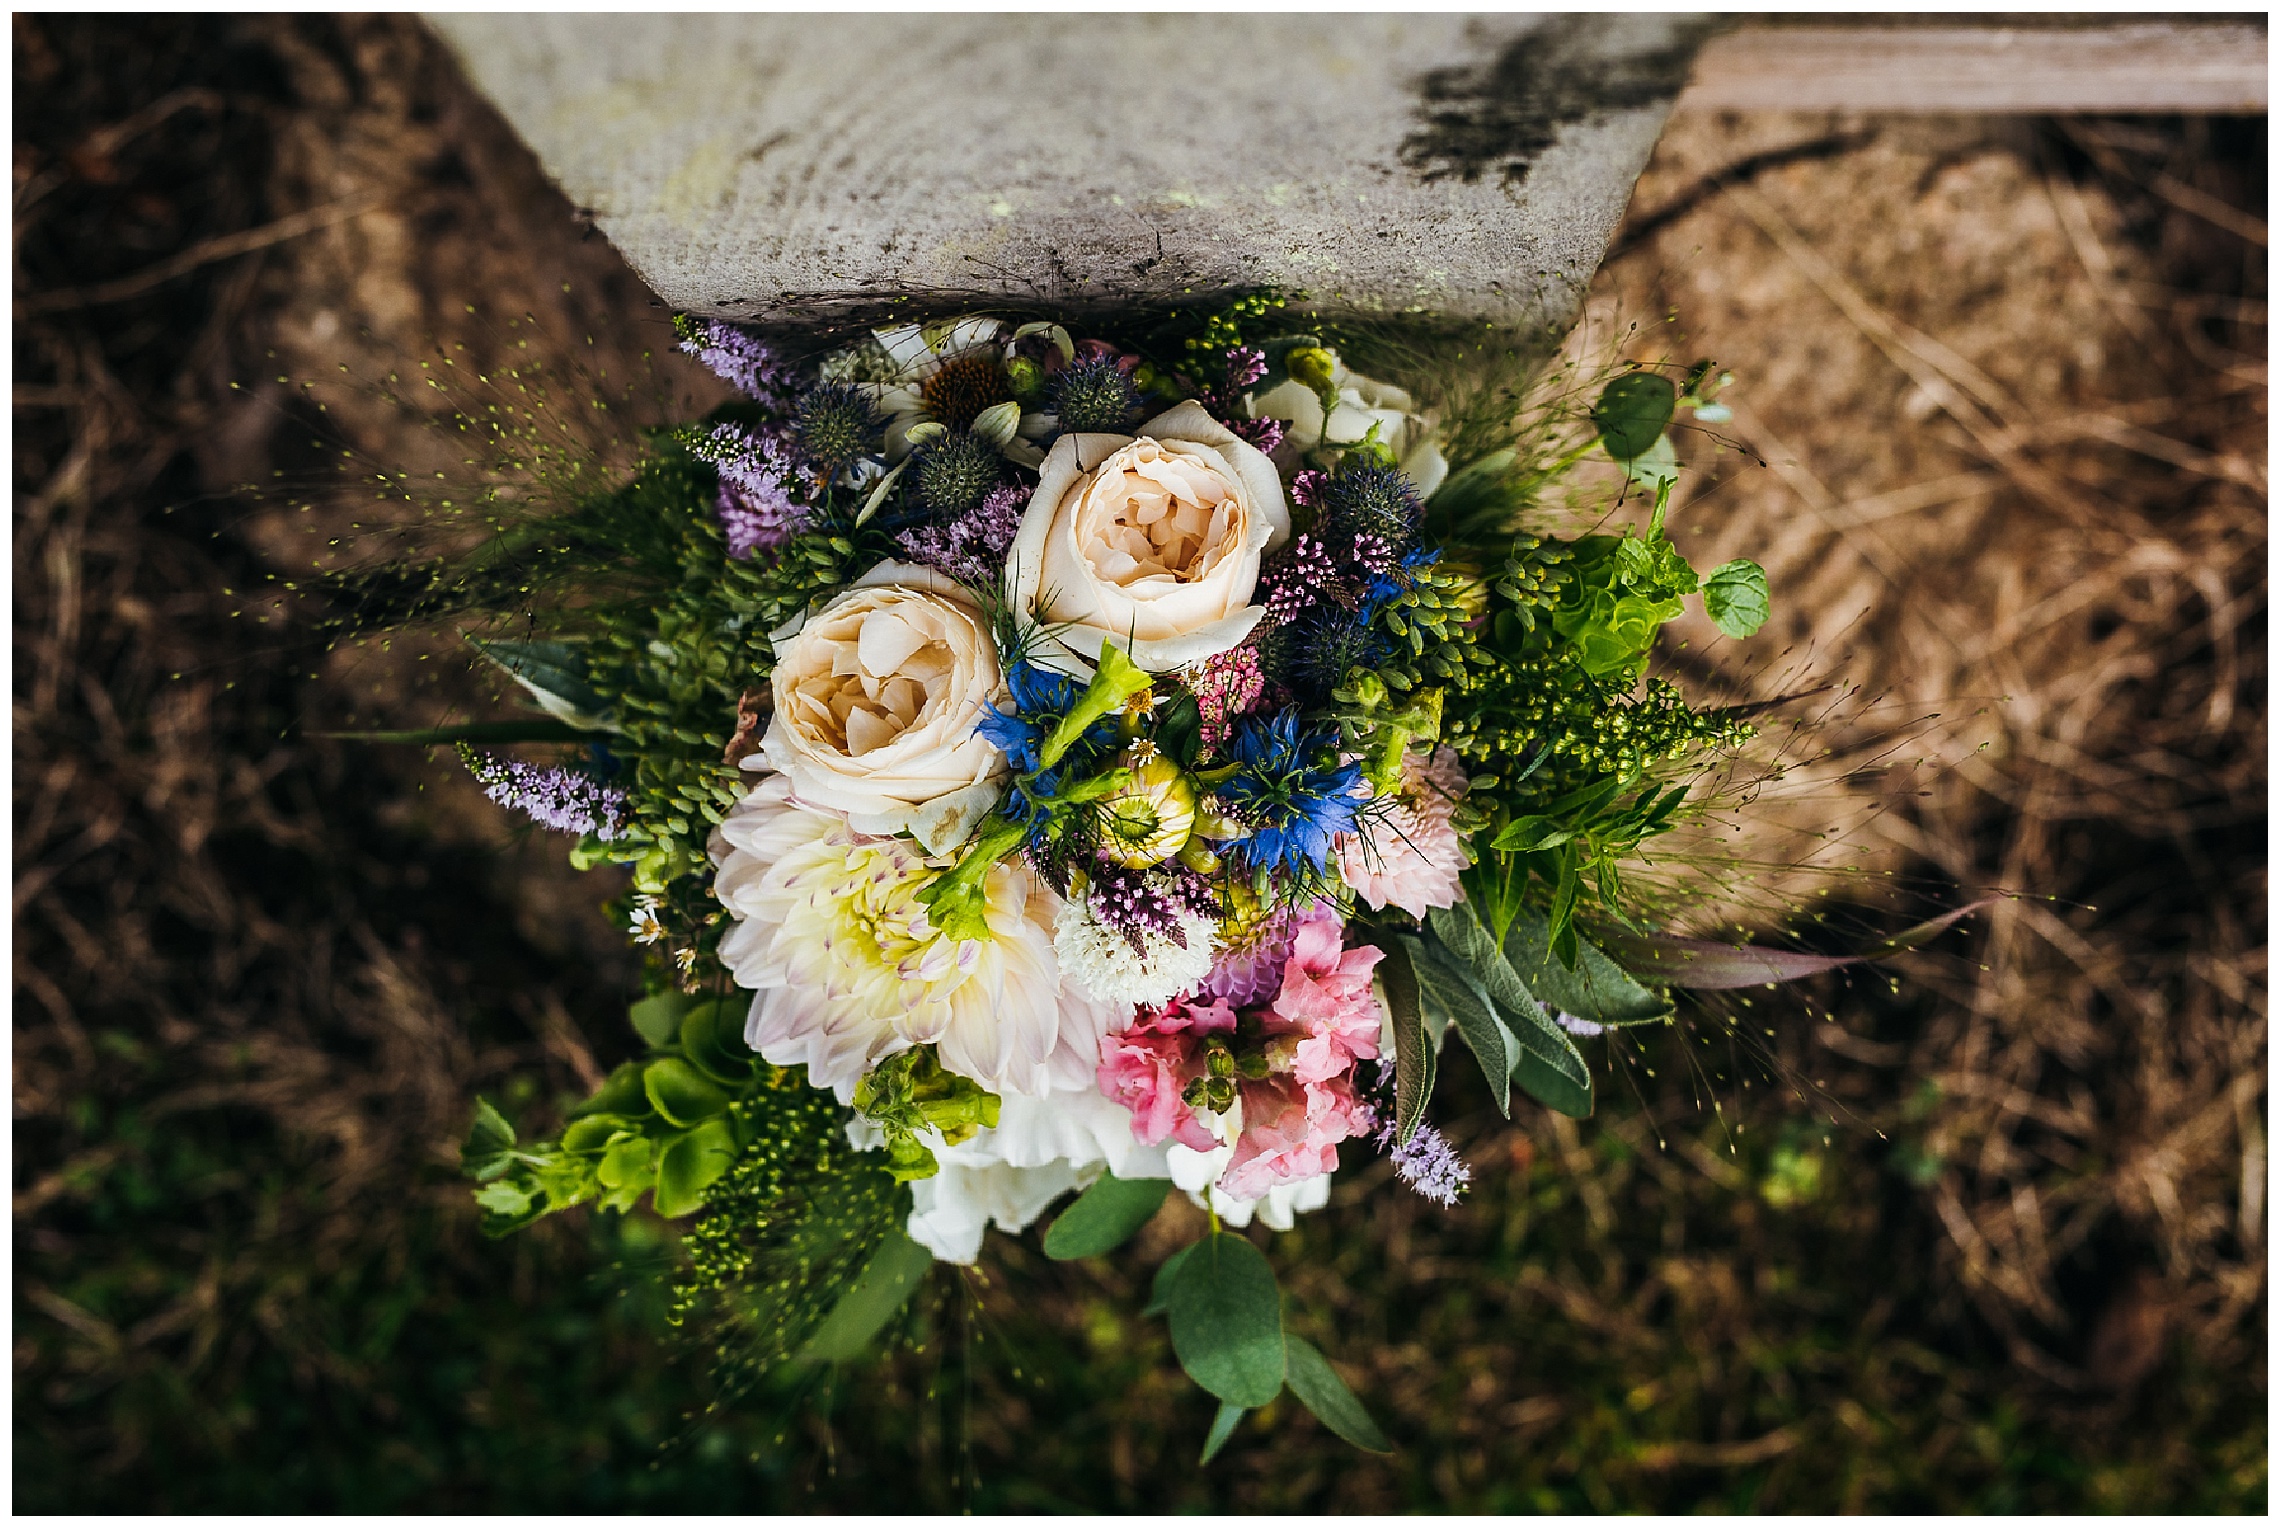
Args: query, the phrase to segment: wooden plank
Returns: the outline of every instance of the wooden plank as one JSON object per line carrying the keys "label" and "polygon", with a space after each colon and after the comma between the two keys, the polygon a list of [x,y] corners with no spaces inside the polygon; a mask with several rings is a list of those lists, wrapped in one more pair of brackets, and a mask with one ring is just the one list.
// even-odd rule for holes
{"label": "wooden plank", "polygon": [[1834,110],[1921,113],[2108,112],[2264,113],[2268,98],[2267,33],[2263,25],[2244,19],[2016,26],[1929,25],[1755,24],[1713,39],[1699,53],[1691,82],[1675,104],[1676,111]]}

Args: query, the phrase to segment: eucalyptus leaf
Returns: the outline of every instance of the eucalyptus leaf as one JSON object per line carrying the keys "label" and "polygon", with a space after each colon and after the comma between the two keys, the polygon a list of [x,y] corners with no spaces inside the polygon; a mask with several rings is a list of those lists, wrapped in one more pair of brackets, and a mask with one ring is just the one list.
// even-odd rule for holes
{"label": "eucalyptus leaf", "polygon": [[734,1164],[737,1156],[736,1145],[726,1119],[713,1118],[669,1142],[659,1154],[653,1204],[658,1214],[670,1220],[702,1209],[706,1190]]}
{"label": "eucalyptus leaf", "polygon": [[1316,1347],[1297,1335],[1286,1333],[1286,1384],[1309,1410],[1343,1440],[1370,1453],[1390,1453],[1394,1449],[1361,1402]]}
{"label": "eucalyptus leaf", "polygon": [[478,652],[516,680],[542,710],[562,723],[587,731],[619,731],[615,708],[591,685],[584,651],[572,644],[556,641],[498,641],[469,636],[467,640]]}
{"label": "eucalyptus leaf", "polygon": [[1225,1402],[1256,1408],[1274,1399],[1284,1385],[1285,1347],[1279,1290],[1265,1256],[1247,1240],[1231,1232],[1217,1231],[1181,1261],[1167,1288],[1167,1312],[1174,1349],[1184,1369],[1196,1383]]}
{"label": "eucalyptus leaf", "polygon": [[1046,1256],[1060,1262],[1104,1254],[1123,1244],[1155,1215],[1169,1193],[1170,1181],[1164,1178],[1127,1180],[1105,1175],[1082,1193],[1049,1227],[1042,1243]]}
{"label": "eucalyptus leaf", "polygon": [[934,1261],[932,1254],[898,1226],[891,1228],[852,1285],[813,1332],[799,1356],[813,1362],[845,1362],[857,1358],[892,1317],[905,1306],[923,1282]]}
{"label": "eucalyptus leaf", "polygon": [[1529,990],[1558,1010],[1600,1025],[1618,1025],[1660,1021],[1672,1011],[1669,1001],[1638,982],[1597,947],[1577,936],[1576,961],[1572,967],[1560,961],[1552,948],[1552,932],[1544,917],[1525,911],[1515,919],[1503,943],[1503,953],[1516,974]]}
{"label": "eucalyptus leaf", "polygon": [[1199,1458],[1199,1465],[1209,1465],[1230,1439],[1234,1430],[1249,1408],[1223,1401],[1218,1409]]}
{"label": "eucalyptus leaf", "polygon": [[1150,1301],[1141,1313],[1145,1318],[1164,1314],[1168,1306],[1169,1291],[1178,1267],[1203,1244],[1199,1241],[1180,1249],[1172,1254],[1160,1265],[1152,1282]]}
{"label": "eucalyptus leaf", "polygon": [[1715,569],[1702,584],[1705,612],[1724,635],[1740,640],[1758,631],[1770,616],[1770,586],[1764,569],[1753,561],[1738,558]]}
{"label": "eucalyptus leaf", "polygon": [[1394,1035],[1396,1070],[1396,1143],[1405,1145],[1421,1122],[1435,1082],[1436,1049],[1426,1031],[1419,985],[1415,971],[1417,939],[1396,934],[1386,941],[1384,958],[1376,970],[1385,992]]}

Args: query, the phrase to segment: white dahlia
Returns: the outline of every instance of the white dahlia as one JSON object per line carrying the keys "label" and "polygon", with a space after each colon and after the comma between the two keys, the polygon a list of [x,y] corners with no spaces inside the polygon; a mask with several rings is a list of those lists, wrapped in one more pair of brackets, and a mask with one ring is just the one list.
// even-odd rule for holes
{"label": "white dahlia", "polygon": [[956,940],[935,930],[917,896],[936,873],[909,841],[858,834],[842,818],[791,802],[785,778],[771,774],[741,801],[713,836],[717,897],[737,921],[719,951],[737,983],[756,990],[746,1029],[747,1044],[773,1064],[807,1066],[810,1080],[851,1103],[856,1082],[883,1058],[917,1045],[934,1044],[943,1067],[1002,1095],[1043,1095],[1069,1067],[1064,1057],[1092,1048],[1115,1014],[1081,998],[1065,1002],[1051,931],[1059,899],[1019,862],[1000,864],[986,879],[988,940]]}

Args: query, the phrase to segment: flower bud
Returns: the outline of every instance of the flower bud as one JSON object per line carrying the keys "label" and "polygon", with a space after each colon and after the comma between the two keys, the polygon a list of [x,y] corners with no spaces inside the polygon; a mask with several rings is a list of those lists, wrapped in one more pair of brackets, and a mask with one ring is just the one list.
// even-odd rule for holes
{"label": "flower bud", "polygon": [[1033,405],[1042,401],[1045,391],[1046,378],[1043,367],[1036,361],[1024,356],[1017,355],[1005,361],[1005,369],[1008,389],[1016,400],[1025,405]]}
{"label": "flower bud", "polygon": [[1336,358],[1326,349],[1315,345],[1292,351],[1286,358],[1285,364],[1288,374],[1303,385],[1318,391],[1329,386]]}
{"label": "flower bud", "polygon": [[1101,850],[1120,865],[1136,869],[1156,865],[1178,853],[1189,841],[1196,819],[1196,793],[1193,785],[1176,763],[1141,742],[1125,757],[1130,779],[1101,801]]}

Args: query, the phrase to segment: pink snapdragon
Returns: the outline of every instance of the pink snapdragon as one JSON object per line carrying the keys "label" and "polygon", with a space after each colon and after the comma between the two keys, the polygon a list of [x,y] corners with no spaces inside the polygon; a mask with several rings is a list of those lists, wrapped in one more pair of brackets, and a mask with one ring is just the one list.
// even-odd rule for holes
{"label": "pink snapdragon", "polygon": [[1205,1035],[1236,1030],[1236,1013],[1223,1001],[1195,1004],[1176,999],[1157,1010],[1143,1008],[1133,1024],[1103,1039],[1097,1077],[1102,1094],[1132,1112],[1134,1136],[1144,1144],[1155,1145],[1170,1137],[1195,1150],[1211,1151],[1220,1144],[1181,1096],[1186,1085],[1205,1071]]}
{"label": "pink snapdragon", "polygon": [[1256,1200],[1275,1187],[1332,1172],[1338,1167],[1337,1143],[1369,1132],[1374,1117],[1355,1093],[1350,1076],[1312,1084],[1291,1075],[1272,1076],[1243,1086],[1243,1127],[1231,1159],[1217,1186],[1235,1199]]}
{"label": "pink snapdragon", "polygon": [[1267,1027],[1270,1033],[1301,1036],[1292,1053],[1291,1071],[1301,1082],[1318,1083],[1348,1075],[1358,1061],[1377,1057],[1381,1020],[1372,989],[1372,973],[1383,953],[1370,945],[1343,950],[1341,929],[1333,923],[1310,922],[1299,925]]}
{"label": "pink snapdragon", "polygon": [[1338,1143],[1371,1130],[1373,1116],[1356,1088],[1356,1067],[1379,1054],[1380,1010],[1372,989],[1373,972],[1383,953],[1371,946],[1344,948],[1342,927],[1333,917],[1313,916],[1298,922],[1288,937],[1280,984],[1270,1002],[1238,1012],[1226,999],[1177,999],[1159,1009],[1144,1009],[1130,1026],[1103,1039],[1098,1079],[1103,1094],[1131,1111],[1135,1138],[1152,1145],[1171,1139],[1196,1151],[1212,1151],[1223,1144],[1188,1098],[1219,1055],[1219,1097],[1231,1099],[1239,1130],[1219,1187],[1234,1198],[1257,1199],[1273,1188],[1335,1170]]}

